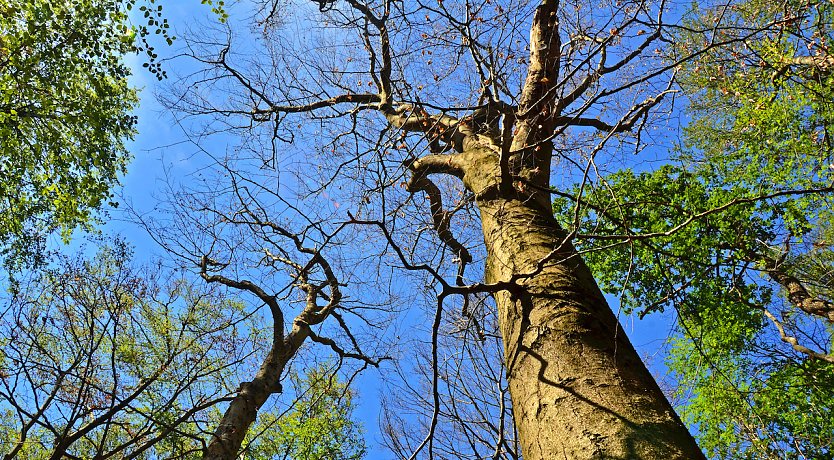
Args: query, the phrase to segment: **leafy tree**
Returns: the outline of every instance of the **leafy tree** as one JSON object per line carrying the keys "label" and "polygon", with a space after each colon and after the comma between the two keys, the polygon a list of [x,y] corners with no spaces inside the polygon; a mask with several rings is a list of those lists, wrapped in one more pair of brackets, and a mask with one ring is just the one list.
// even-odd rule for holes
{"label": "leafy tree", "polygon": [[124,142],[133,136],[136,119],[131,113],[137,101],[136,92],[126,83],[129,72],[123,60],[124,55],[134,50],[134,32],[127,24],[122,2],[106,0],[78,0],[57,2],[42,0],[1,0],[0,5],[0,136],[3,140],[0,153],[0,238],[7,254],[37,256],[44,248],[46,234],[59,229],[65,238],[75,226],[90,224],[94,213],[111,197],[110,190],[124,171],[128,157]]}
{"label": "leafy tree", "polygon": [[[681,334],[673,342],[668,363],[678,380],[678,396],[685,420],[696,428],[701,446],[716,458],[832,458],[834,394],[834,300],[832,288],[832,206],[834,202],[834,152],[831,139],[834,117],[831,46],[834,42],[831,4],[790,2],[779,5],[747,0],[724,8],[695,12],[689,28],[712,26],[730,45],[700,56],[682,68],[681,85],[690,99],[692,121],[685,131],[685,142],[674,163],[648,172],[621,171],[604,179],[591,193],[585,193],[580,237],[583,250],[606,249],[586,256],[607,291],[620,294],[624,307],[644,314],[673,306],[678,316]],[[574,209],[575,194],[566,194],[555,203],[558,210]],[[759,31],[756,40],[742,40],[739,35],[751,30]]]}
{"label": "leafy tree", "polygon": [[[695,121],[687,132],[688,142],[725,182],[733,182],[765,193],[816,188],[816,193],[786,195],[754,210],[750,222],[760,236],[749,234],[735,242],[722,242],[734,264],[752,264],[751,275],[737,269],[738,277],[747,275],[747,281],[738,284],[762,291],[762,295],[729,302],[725,309],[739,321],[724,321],[728,326],[708,329],[694,321],[691,339],[674,347],[672,364],[683,384],[695,389],[686,416],[700,427],[703,446],[718,456],[736,458],[834,458],[834,397],[834,300],[831,280],[834,189],[834,151],[831,138],[834,127],[834,53],[834,9],[830,3],[809,4],[791,1],[779,8],[762,2],[740,3],[737,19],[753,27],[770,20],[779,26],[745,49],[729,49],[724,56],[707,56],[686,83],[708,88],[694,97]],[[734,347],[713,339],[721,333],[742,339]],[[693,366],[695,347],[701,347],[707,365]],[[757,312],[758,322],[744,314],[745,310]],[[728,221],[739,225],[737,218]]]}
{"label": "leafy tree", "polygon": [[[62,258],[59,263],[21,283],[24,290],[5,299],[2,320],[4,338],[0,352],[0,450],[6,459],[117,458],[199,458],[205,448],[202,433],[219,419],[221,406],[235,397],[236,375],[247,370],[253,357],[260,356],[263,333],[241,303],[224,298],[222,292],[200,288],[182,276],[166,276],[162,266],[138,268],[130,262],[131,251],[119,241],[104,246],[94,258]],[[321,365],[308,370],[304,378],[292,373],[293,390],[284,414],[264,414],[247,442],[246,459],[360,459],[365,451],[360,428],[351,418],[353,396],[328,367]]]}
{"label": "leafy tree", "polygon": [[205,415],[213,406],[230,398],[225,381],[252,351],[241,304],[223,299],[219,293],[193,286],[187,279],[172,275],[167,277],[161,267],[137,268],[131,264],[129,247],[118,242],[104,246],[94,259],[64,257],[44,271],[34,273],[20,283],[21,290],[4,299],[2,357],[0,364],[0,410],[4,414],[0,448],[7,459],[104,458],[114,456],[125,458],[157,458],[161,455],[183,455],[202,451],[199,436]]}

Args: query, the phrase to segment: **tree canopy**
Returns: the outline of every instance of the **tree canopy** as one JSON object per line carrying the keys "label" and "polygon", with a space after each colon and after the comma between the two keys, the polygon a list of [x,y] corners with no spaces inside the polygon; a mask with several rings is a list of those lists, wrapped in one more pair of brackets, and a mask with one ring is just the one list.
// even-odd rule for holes
{"label": "tree canopy", "polygon": [[[731,44],[686,63],[678,78],[688,97],[690,120],[672,164],[650,171],[624,170],[608,176],[585,200],[583,248],[589,250],[618,240],[624,243],[586,256],[607,291],[619,294],[625,308],[643,315],[673,307],[679,322],[678,335],[672,342],[668,363],[677,380],[676,394],[685,420],[696,429],[702,447],[718,458],[831,458],[834,375],[832,279],[832,224],[834,165],[831,134],[834,127],[834,80],[831,73],[832,9],[829,3],[810,4],[789,2],[783,5],[745,0],[725,8],[694,12],[690,27],[714,23],[720,14],[719,31]],[[557,209],[572,208],[575,198],[566,196],[556,201]],[[759,29],[756,40],[741,40],[739,33]],[[683,32],[681,46],[688,46],[692,37]]]}
{"label": "tree canopy", "polygon": [[[94,258],[64,256],[48,268],[32,273],[21,284],[21,291],[3,299],[2,327],[3,337],[0,358],[0,450],[6,459],[115,458],[200,458],[205,447],[204,432],[219,420],[219,407],[233,398],[241,375],[249,370],[249,360],[263,352],[262,339],[267,333],[243,303],[226,297],[224,292],[177,273],[171,273],[161,265],[141,267],[133,262],[131,249],[124,241],[104,241]],[[246,459],[290,458],[299,460],[332,459],[357,460],[365,453],[359,425],[352,419],[352,393],[339,381],[332,368],[323,365],[309,369],[304,375],[291,374],[292,389],[284,411],[264,416],[245,443]]]}
{"label": "tree canopy", "polygon": [[0,239],[7,254],[38,256],[43,248],[48,233],[58,229],[65,237],[75,226],[90,224],[95,211],[101,208],[111,196],[111,190],[124,170],[129,156],[124,143],[133,136],[136,120],[132,113],[137,101],[135,90],[128,86],[127,78],[130,72],[124,61],[124,55],[135,50],[133,29],[126,23],[126,13],[118,1],[76,0],[63,2],[3,0],[0,5],[0,134],[2,138],[0,172]]}

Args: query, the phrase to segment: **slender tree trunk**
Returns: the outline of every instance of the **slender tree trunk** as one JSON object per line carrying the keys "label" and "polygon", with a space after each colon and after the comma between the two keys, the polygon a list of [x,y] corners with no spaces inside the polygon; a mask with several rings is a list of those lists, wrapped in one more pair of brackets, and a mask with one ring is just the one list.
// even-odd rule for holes
{"label": "slender tree trunk", "polygon": [[289,361],[295,354],[308,335],[309,328],[305,325],[299,325],[297,320],[293,330],[286,339],[273,342],[273,346],[261,366],[254,379],[250,382],[245,382],[241,384],[237,395],[230,403],[203,454],[203,460],[236,460],[244,439],[251,426],[256,420],[258,411],[272,394],[281,393],[280,377]]}
{"label": "slender tree trunk", "polygon": [[288,359],[272,349],[253,380],[241,384],[237,395],[231,402],[213,435],[203,455],[203,460],[231,460],[235,459],[249,428],[256,419],[258,411],[272,394],[280,392],[279,378]]}
{"label": "slender tree trunk", "polygon": [[[509,384],[524,460],[581,459],[698,459],[704,456],[637,354],[603,296],[589,270],[571,244],[565,243],[539,273],[518,283],[522,286],[514,292],[503,291],[495,295],[505,347]],[[478,200],[488,255],[485,280],[490,283],[510,280],[512,276],[536,271],[538,266],[562,241],[564,234],[548,212],[534,209],[517,200],[495,198]]]}

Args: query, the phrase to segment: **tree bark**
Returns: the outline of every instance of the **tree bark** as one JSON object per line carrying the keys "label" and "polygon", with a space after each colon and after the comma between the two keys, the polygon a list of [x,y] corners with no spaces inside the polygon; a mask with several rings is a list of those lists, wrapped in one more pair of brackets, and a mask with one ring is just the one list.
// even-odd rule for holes
{"label": "tree bark", "polygon": [[825,300],[811,294],[805,287],[802,281],[779,267],[777,261],[772,258],[765,258],[772,268],[767,268],[766,271],[770,278],[780,285],[784,289],[788,299],[792,304],[810,315],[822,318],[830,322],[834,323],[834,303]]}
{"label": "tree bark", "polygon": [[510,283],[495,295],[504,347],[510,393],[524,460],[581,459],[701,459],[705,457],[643,363],[603,296],[591,273],[547,208],[516,186],[509,192],[500,186],[500,156],[496,145],[470,143],[463,155],[464,184],[476,195],[487,253],[485,283]]}
{"label": "tree bark", "polygon": [[203,454],[203,460],[235,460],[249,429],[256,419],[258,411],[272,394],[281,393],[280,377],[287,363],[295,354],[308,335],[309,329],[307,325],[296,321],[292,333],[282,341],[276,341],[261,366],[254,379],[250,382],[241,383],[237,396],[231,402]]}
{"label": "tree bark", "polygon": [[280,392],[279,378],[288,360],[279,358],[273,349],[262,365],[253,381],[241,383],[236,397],[232,400],[221,421],[215,431],[203,455],[203,460],[231,460],[235,459],[249,428],[256,419],[258,411],[272,394]]}
{"label": "tree bark", "polygon": [[[627,59],[607,70],[604,65],[587,75],[571,90],[559,93],[562,52],[558,1],[544,0],[536,9],[531,27],[529,71],[513,118],[516,122],[510,148],[502,147],[509,139],[474,139],[464,142],[464,157],[476,158],[462,166],[464,185],[474,193],[480,213],[487,255],[485,279],[486,283],[511,283],[495,295],[505,351],[509,387],[524,460],[581,459],[701,459],[705,458],[634,349],[603,296],[592,275],[552,215],[550,189],[551,139],[563,110],[580,97],[606,72],[628,63]],[[609,134],[630,129],[641,110],[635,108],[606,130]]]}
{"label": "tree bark", "polygon": [[[537,275],[518,283],[522,286],[515,292],[502,292],[495,295],[504,340],[509,385],[523,456],[526,460],[603,458],[630,459],[688,459],[705,458],[640,359],[604,298],[589,270],[570,243],[566,243]],[[562,242],[564,234],[552,217],[526,206],[521,201],[496,199],[479,201],[484,235],[488,252],[485,281],[491,283],[509,280],[514,275],[535,272],[538,264]]]}

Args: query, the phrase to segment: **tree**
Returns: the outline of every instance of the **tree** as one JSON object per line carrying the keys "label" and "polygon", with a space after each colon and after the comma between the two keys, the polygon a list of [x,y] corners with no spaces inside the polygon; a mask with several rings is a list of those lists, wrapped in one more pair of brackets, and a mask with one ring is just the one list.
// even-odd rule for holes
{"label": "tree", "polygon": [[0,4],[0,136],[3,140],[1,150],[0,177],[0,240],[7,255],[12,255],[11,263],[21,265],[25,262],[14,258],[42,255],[47,234],[59,229],[65,238],[74,227],[91,224],[94,212],[100,209],[111,196],[110,191],[124,171],[128,158],[124,143],[134,135],[135,118],[131,113],[137,101],[135,90],[128,86],[129,71],[123,61],[124,55],[134,50],[134,34],[127,23],[121,2],[85,0],[59,2],[4,0]]}
{"label": "tree", "polygon": [[[702,428],[702,444],[710,453],[737,458],[832,458],[831,415],[834,407],[831,391],[834,386],[834,306],[831,288],[832,185],[834,181],[831,135],[834,120],[830,45],[834,44],[832,5],[789,2],[782,8],[754,2],[740,3],[738,18],[754,26],[770,19],[780,26],[744,50],[734,49],[737,64],[724,66],[725,76],[715,74],[716,62],[727,63],[726,56],[711,56],[689,80],[695,85],[713,76],[707,91],[695,99],[696,122],[687,133],[691,149],[701,149],[720,178],[711,182],[754,184],[764,193],[806,189],[817,191],[771,199],[751,210],[757,239],[751,234],[718,244],[725,249],[726,263],[748,268],[737,268],[734,280],[740,291],[758,289],[757,295],[731,295],[724,309],[737,321],[724,321],[727,326],[704,331],[706,324],[689,317],[690,339],[680,341],[673,350],[673,365],[682,381],[695,390],[688,404],[687,417]],[[708,120],[704,110],[721,105],[723,110]],[[734,343],[713,340],[719,332],[736,339]],[[707,365],[693,366],[692,356],[703,355]],[[685,359],[683,355],[698,348],[702,351]],[[707,314],[703,321],[715,324]],[[723,291],[733,293],[729,284]]]}
{"label": "tree", "polygon": [[[713,25],[736,44],[703,55],[682,68],[681,83],[691,100],[691,121],[676,163],[648,172],[623,171],[609,177],[591,193],[586,194],[581,248],[588,250],[618,241],[627,243],[587,257],[606,291],[622,293],[624,307],[643,313],[674,307],[681,331],[673,343],[668,364],[677,377],[684,419],[697,428],[701,446],[717,458],[831,458],[834,373],[832,349],[834,314],[831,280],[833,175],[831,133],[834,120],[830,45],[832,41],[832,5],[789,2],[778,6],[749,0],[726,8],[695,12],[690,27]],[[576,198],[568,194],[555,204],[560,210],[571,209]],[[737,38],[748,30],[758,30],[758,40],[741,41]]]}
{"label": "tree", "polygon": [[[8,447],[6,458],[110,457],[187,456],[203,450],[199,434],[215,403],[233,399],[224,383],[230,372],[257,351],[259,329],[248,325],[244,336],[237,329],[247,321],[239,315],[241,304],[215,298],[214,290],[197,291],[183,279],[161,286],[157,278],[138,274],[128,265],[128,250],[119,244],[92,262],[61,259],[61,266],[32,276],[25,286],[15,285],[3,316],[9,339],[3,342],[2,366],[3,446]],[[20,269],[30,262],[46,264],[45,239],[57,229],[65,239],[77,225],[90,230],[130,157],[124,145],[134,135],[136,91],[126,83],[130,72],[123,61],[124,55],[143,50],[146,56],[145,66],[161,80],[165,75],[148,37],[159,34],[170,46],[174,40],[155,0],[78,0],[60,3],[0,1],[0,130],[2,134],[0,238],[11,268]],[[341,418],[349,413],[349,396],[327,420],[344,424],[332,432],[337,443],[342,441],[355,459],[362,453],[352,433],[356,426]],[[227,17],[222,2],[203,1],[222,22]],[[339,388],[335,385],[313,387],[311,399],[324,397],[317,392]],[[320,438],[305,443],[304,449],[322,449]],[[135,6],[142,19],[136,25],[127,16]],[[318,417],[304,419],[304,423],[322,423]]]}
{"label": "tree", "polygon": [[[476,294],[491,294],[495,300],[519,442],[524,458],[699,458],[703,456],[634,350],[573,243],[586,208],[581,193],[602,165],[615,165],[629,146],[641,152],[672,99],[675,68],[708,50],[745,38],[710,39],[715,27],[689,28],[700,39],[676,48],[676,27],[666,21],[669,6],[662,2],[438,2],[433,4],[347,0],[320,14],[303,3],[290,8],[275,2],[255,3],[253,12],[230,13],[230,25],[214,34],[206,29],[189,41],[187,50],[201,70],[185,75],[167,101],[197,145],[217,161],[215,177],[206,168],[190,179],[185,191],[170,198],[174,219],[152,228],[168,248],[199,269],[204,279],[235,287],[269,306],[275,322],[274,347],[245,401],[231,405],[212,441],[225,446],[207,458],[233,458],[259,407],[280,388],[281,371],[306,338],[316,341],[343,357],[352,356],[373,364],[379,359],[362,354],[362,347],[377,342],[356,340],[361,326],[382,327],[365,315],[378,313],[383,303],[360,291],[369,284],[357,272],[376,275],[383,295],[401,294],[388,265],[405,268],[437,298],[429,314],[432,363],[438,364],[438,327],[447,309],[456,306],[466,315]],[[576,183],[580,191],[558,219],[553,218],[551,194],[567,191]],[[285,324],[286,313],[294,296],[303,306],[292,324]],[[430,448],[437,419],[436,409],[425,440],[416,449]],[[432,374],[433,405],[439,404],[437,371]],[[255,17],[256,26],[248,29],[236,17]],[[425,229],[433,228],[438,238],[429,242]],[[470,232],[473,222],[481,224],[479,237]]]}
{"label": "tree", "polygon": [[[363,353],[355,336],[348,327],[343,315],[354,314],[349,301],[343,301],[342,285],[328,259],[316,248],[307,244],[312,235],[323,230],[314,224],[298,232],[278,221],[264,220],[264,211],[254,197],[272,193],[231,169],[226,169],[232,182],[229,188],[217,188],[218,184],[198,180],[189,193],[174,194],[172,204],[187,211],[171,215],[173,220],[145,222],[152,234],[156,235],[169,251],[198,264],[199,274],[205,281],[237,291],[268,312],[272,319],[267,329],[271,338],[251,381],[242,381],[208,441],[202,457],[209,459],[231,459],[237,456],[261,409],[272,394],[283,393],[283,382],[292,359],[297,357],[308,339],[324,346],[337,357],[340,365],[345,358],[360,360],[364,367],[377,366],[384,357],[374,358]],[[329,318],[334,318],[354,349],[345,349],[336,342],[315,329]],[[261,273],[253,272],[249,264],[266,264],[270,269]],[[209,255],[201,249],[204,243],[214,248]],[[285,318],[294,310],[298,312],[289,323]],[[337,234],[323,236],[328,239],[337,238]],[[253,280],[244,278],[249,275],[259,276]],[[352,440],[345,447],[352,450]]]}
{"label": "tree", "polygon": [[132,266],[130,249],[122,241],[103,246],[94,259],[64,257],[44,271],[36,272],[20,283],[21,290],[4,299],[2,357],[0,364],[0,409],[3,415],[0,443],[5,458],[150,458],[156,456],[187,456],[200,451],[202,424],[213,406],[230,398],[226,381],[253,351],[242,304],[223,299],[218,292],[196,286],[184,278],[166,273],[159,266],[142,269]]}
{"label": "tree", "polygon": [[[6,459],[111,458],[199,458],[205,448],[203,432],[220,419],[219,405],[235,399],[236,375],[248,371],[252,358],[260,355],[265,331],[258,327],[257,315],[247,312],[242,303],[225,298],[222,291],[200,287],[186,277],[170,274],[160,265],[140,269],[131,263],[131,250],[122,241],[104,245],[93,259],[65,257],[47,270],[32,274],[20,287],[26,288],[7,299],[2,318],[4,338],[0,352],[0,449]],[[292,373],[294,392],[284,413],[264,416],[247,441],[245,452],[250,459],[290,458],[299,460],[327,458],[360,459],[364,451],[359,426],[351,419],[352,395],[334,374],[334,368],[321,365],[310,369],[303,378]]]}

